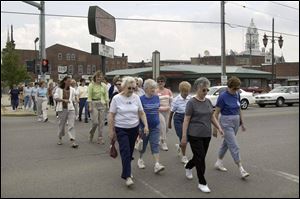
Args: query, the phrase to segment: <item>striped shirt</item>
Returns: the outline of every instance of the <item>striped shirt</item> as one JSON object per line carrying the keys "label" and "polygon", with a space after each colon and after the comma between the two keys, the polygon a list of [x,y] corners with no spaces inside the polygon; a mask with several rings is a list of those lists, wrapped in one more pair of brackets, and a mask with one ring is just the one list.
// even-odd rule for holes
{"label": "striped shirt", "polygon": [[186,113],[185,112],[187,102],[191,99],[191,95],[189,95],[184,99],[181,95],[180,93],[179,95],[175,97],[172,103],[171,107],[171,111],[174,112],[182,114]]}

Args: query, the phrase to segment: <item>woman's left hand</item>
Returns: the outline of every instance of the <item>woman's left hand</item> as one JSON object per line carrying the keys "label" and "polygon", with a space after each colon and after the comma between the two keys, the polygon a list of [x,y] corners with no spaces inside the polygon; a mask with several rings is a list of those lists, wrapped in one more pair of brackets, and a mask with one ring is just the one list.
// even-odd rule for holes
{"label": "woman's left hand", "polygon": [[148,127],[144,127],[144,133],[147,137],[149,135],[149,131]]}
{"label": "woman's left hand", "polygon": [[246,131],[246,129],[243,123],[242,125],[241,123],[242,131]]}

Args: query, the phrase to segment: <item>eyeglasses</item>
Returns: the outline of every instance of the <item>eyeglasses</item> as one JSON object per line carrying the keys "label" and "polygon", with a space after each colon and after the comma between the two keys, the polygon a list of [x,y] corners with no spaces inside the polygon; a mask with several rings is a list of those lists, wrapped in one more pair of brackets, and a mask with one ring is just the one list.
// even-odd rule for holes
{"label": "eyeglasses", "polygon": [[156,81],[159,83],[164,83],[166,81],[160,80]]}
{"label": "eyeglasses", "polygon": [[239,90],[241,88],[239,87],[235,87],[237,88],[233,88],[233,90]]}
{"label": "eyeglasses", "polygon": [[129,87],[126,89],[131,90],[135,90],[135,87]]}
{"label": "eyeglasses", "polygon": [[117,84],[115,85],[120,86],[122,84]]}
{"label": "eyeglasses", "polygon": [[202,92],[209,92],[209,89],[203,89]]}

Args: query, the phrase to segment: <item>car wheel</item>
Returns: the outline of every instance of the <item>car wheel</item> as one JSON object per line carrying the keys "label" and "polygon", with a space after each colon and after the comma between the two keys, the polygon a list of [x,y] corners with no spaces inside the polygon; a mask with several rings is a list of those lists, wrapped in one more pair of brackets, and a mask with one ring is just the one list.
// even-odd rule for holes
{"label": "car wheel", "polygon": [[290,104],[286,104],[289,106],[293,106],[293,103],[288,103]]}
{"label": "car wheel", "polygon": [[241,109],[245,110],[246,109],[248,108],[248,104],[249,104],[247,100],[246,99],[242,99],[244,100],[241,100]]}
{"label": "car wheel", "polygon": [[261,107],[265,107],[267,105],[263,104],[258,104],[260,108]]}
{"label": "car wheel", "polygon": [[276,106],[279,107],[283,106],[284,102],[284,99],[280,97],[281,98],[278,98],[276,102]]}

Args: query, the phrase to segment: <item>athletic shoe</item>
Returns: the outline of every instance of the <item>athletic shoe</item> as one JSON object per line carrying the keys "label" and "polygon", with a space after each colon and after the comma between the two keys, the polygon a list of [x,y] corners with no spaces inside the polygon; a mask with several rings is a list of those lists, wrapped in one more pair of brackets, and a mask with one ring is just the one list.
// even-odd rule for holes
{"label": "athletic shoe", "polygon": [[186,156],[183,156],[181,160],[181,161],[183,164],[187,164],[189,160],[188,159]]}
{"label": "athletic shoe", "polygon": [[222,162],[217,161],[214,166],[216,169],[221,171],[225,172],[228,170],[223,166]]}
{"label": "athletic shoe", "polygon": [[210,193],[211,191],[208,186],[209,185],[206,185],[198,184],[198,188],[203,192],[206,193]]}
{"label": "athletic shoe", "polygon": [[57,144],[60,145],[62,145],[62,139],[60,137],[59,140]]}
{"label": "athletic shoe", "polygon": [[243,170],[240,171],[240,172],[243,179],[244,179],[250,175],[247,171]]}
{"label": "athletic shoe", "polygon": [[185,169],[185,171],[187,179],[193,179],[193,177],[192,170],[190,169]]}
{"label": "athletic shoe", "polygon": [[99,137],[97,143],[100,144],[104,145],[105,143],[104,139],[102,138],[104,137]]}
{"label": "athletic shoe", "polygon": [[161,149],[165,151],[168,151],[168,148],[166,142],[162,142],[161,145]]}
{"label": "athletic shoe", "polygon": [[127,178],[125,183],[127,187],[129,187],[134,184],[134,183],[131,177],[129,177]]}
{"label": "athletic shoe", "polygon": [[165,167],[159,163],[156,163],[154,167],[154,173],[156,173],[157,174],[165,169]]}
{"label": "athletic shoe", "polygon": [[72,148],[78,148],[80,146],[78,144],[74,142],[72,145]]}
{"label": "athletic shoe", "polygon": [[142,158],[141,160],[139,157],[137,164],[139,169],[144,169],[146,167]]}

